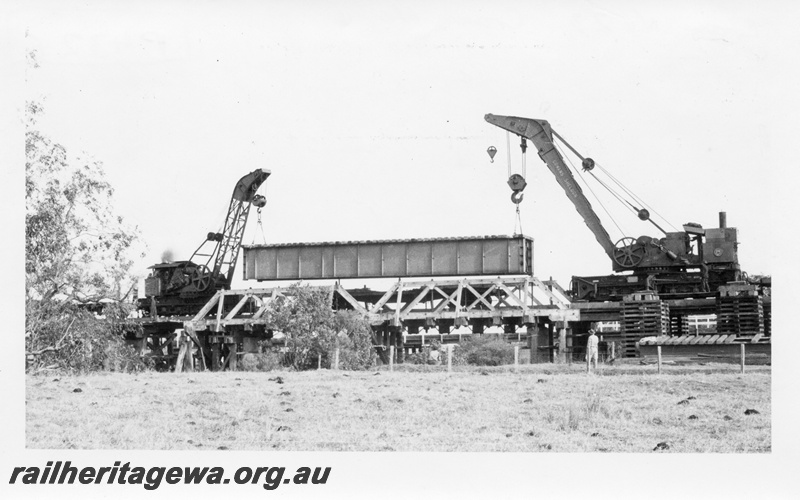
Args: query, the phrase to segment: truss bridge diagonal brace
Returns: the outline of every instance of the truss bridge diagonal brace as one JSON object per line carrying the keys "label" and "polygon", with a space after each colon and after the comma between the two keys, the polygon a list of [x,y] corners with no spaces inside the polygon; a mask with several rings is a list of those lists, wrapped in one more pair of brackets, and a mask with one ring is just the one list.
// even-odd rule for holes
{"label": "truss bridge diagonal brace", "polygon": [[334,286],[334,293],[338,293],[340,297],[353,307],[355,311],[359,312],[361,314],[369,314],[366,308],[361,304],[343,287],[337,282]]}
{"label": "truss bridge diagonal brace", "polygon": [[476,298],[470,305],[466,307],[466,311],[470,311],[480,303],[485,304],[489,310],[495,311],[495,307],[488,301],[487,302],[486,297],[490,294],[496,289],[496,285],[492,285],[487,291],[480,295],[470,284],[466,284],[466,289],[473,293]]}
{"label": "truss bridge diagonal brace", "polygon": [[221,325],[222,315],[224,304],[224,300],[225,294],[221,292],[219,297],[214,330],[216,332],[222,331]]}
{"label": "truss bridge diagonal brace", "polygon": [[404,316],[411,312],[427,295],[434,287],[434,283],[427,283],[423,288],[418,294],[411,302],[407,304],[401,313],[401,316]]}
{"label": "truss bridge diagonal brace", "polygon": [[455,308],[455,318],[457,319],[462,316],[464,312],[464,308],[461,304],[464,286],[466,285],[466,279],[458,283],[457,294]]}
{"label": "truss bridge diagonal brace", "polygon": [[[519,290],[518,285],[515,285],[515,290],[510,289],[506,284],[499,280],[497,283],[498,288],[499,288],[507,293],[507,297],[505,298],[511,297],[516,304],[524,310],[526,309],[526,304],[517,296],[515,292]],[[514,307],[504,298],[498,299],[510,307]]]}
{"label": "truss bridge diagonal brace", "polygon": [[402,282],[398,282],[396,303],[394,321],[394,326],[400,326],[401,324],[400,319],[401,305],[403,289],[403,285]]}
{"label": "truss bridge diagonal brace", "polygon": [[280,290],[276,288],[270,291],[269,297],[266,297],[266,295],[259,297],[262,302],[262,304],[253,316],[252,319],[254,320],[258,320],[262,318],[269,306],[270,302],[283,295]]}
{"label": "truss bridge diagonal brace", "polygon": [[219,302],[223,292],[220,291],[215,294],[203,308],[193,317],[192,321],[194,322],[203,320],[205,317],[218,302]]}
{"label": "truss bridge diagonal brace", "polygon": [[546,294],[550,300],[551,304],[549,305],[555,305],[559,309],[565,309],[569,306],[566,304],[553,293],[549,286],[545,285],[542,281],[535,277],[530,277],[529,279],[531,283]]}
{"label": "truss bridge diagonal brace", "polygon": [[233,318],[243,307],[250,299],[254,297],[252,294],[245,294],[242,298],[232,310],[226,315],[225,320],[229,320]]}
{"label": "truss bridge diagonal brace", "polygon": [[370,310],[370,314],[378,314],[395,293],[400,285],[401,287],[401,282],[395,282],[390,288],[381,298]]}
{"label": "truss bridge diagonal brace", "polygon": [[460,293],[462,288],[462,284],[460,283],[456,290],[450,295],[448,295],[438,287],[434,286],[434,290],[435,290],[444,297],[444,301],[440,304],[434,310],[434,315],[439,313],[452,303],[455,307],[456,311],[458,311],[460,307],[460,303],[456,301],[455,297],[460,297]]}

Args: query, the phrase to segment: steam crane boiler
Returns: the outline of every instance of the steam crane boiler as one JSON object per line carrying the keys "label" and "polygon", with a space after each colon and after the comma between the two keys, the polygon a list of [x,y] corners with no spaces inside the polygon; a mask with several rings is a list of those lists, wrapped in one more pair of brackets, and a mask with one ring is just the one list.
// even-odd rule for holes
{"label": "steam crane boiler", "polygon": [[206,238],[194,252],[189,260],[162,263],[151,266],[151,273],[145,280],[145,297],[139,300],[137,306],[144,317],[195,315],[218,290],[230,288],[243,236],[251,206],[255,206],[259,209],[266,205],[266,198],[256,192],[270,175],[270,170],[257,169],[239,179],[233,190],[223,228],[221,232],[209,232]]}
{"label": "steam crane boiler", "polygon": [[724,213],[720,214],[720,227],[706,229],[695,223],[684,224],[683,231],[667,232],[651,219],[650,213],[637,198],[627,199],[618,196],[641,220],[650,222],[664,234],[658,237],[644,236],[635,237],[626,236],[613,242],[553,140],[558,139],[580,159],[582,171],[590,178],[594,177],[595,161],[581,155],[552,129],[551,125],[545,120],[487,114],[485,121],[520,136],[523,155],[526,151],[527,139],[533,143],[538,153],[611,261],[613,271],[620,274],[590,277],[572,277],[571,292],[574,300],[618,300],[625,295],[635,291],[652,290],[665,297],[700,297],[713,295],[720,285],[740,280],[742,276],[737,255],[737,228],[727,227]]}

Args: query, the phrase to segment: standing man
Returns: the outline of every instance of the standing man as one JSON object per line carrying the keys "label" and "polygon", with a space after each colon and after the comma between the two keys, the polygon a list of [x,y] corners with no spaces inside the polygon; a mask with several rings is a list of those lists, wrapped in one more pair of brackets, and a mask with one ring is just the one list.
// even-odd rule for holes
{"label": "standing man", "polygon": [[587,366],[587,371],[591,371],[591,364],[594,360],[594,368],[597,369],[598,365],[598,348],[599,340],[594,329],[589,329],[589,336],[587,342],[587,352],[586,356]]}

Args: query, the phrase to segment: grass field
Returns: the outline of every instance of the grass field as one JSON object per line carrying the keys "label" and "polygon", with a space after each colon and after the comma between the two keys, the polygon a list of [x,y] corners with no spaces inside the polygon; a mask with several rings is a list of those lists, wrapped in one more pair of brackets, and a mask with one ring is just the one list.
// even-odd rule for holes
{"label": "grass field", "polygon": [[[771,452],[771,375],[769,367],[749,367],[746,375],[738,374],[736,366],[669,367],[659,376],[654,367],[624,366],[604,367],[599,373],[586,374],[579,365],[525,365],[516,374],[509,369],[463,368],[448,374],[440,367],[400,367],[395,371],[346,372],[342,371],[182,373],[100,374],[85,376],[28,376],[26,380],[26,443],[28,448],[246,450],[419,451],[648,452],[664,441],[670,448],[658,452]],[[756,409],[758,414],[745,415],[747,409]]]}

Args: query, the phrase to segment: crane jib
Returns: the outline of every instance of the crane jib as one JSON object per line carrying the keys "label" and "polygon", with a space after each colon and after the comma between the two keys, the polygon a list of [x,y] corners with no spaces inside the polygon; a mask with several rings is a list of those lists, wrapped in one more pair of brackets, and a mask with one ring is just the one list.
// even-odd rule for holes
{"label": "crane jib", "polygon": [[555,134],[547,121],[527,118],[486,114],[485,121],[532,141],[536,147],[540,157],[554,176],[584,221],[608,256],[613,259],[615,248],[614,244],[588,200],[553,143],[552,135]]}

